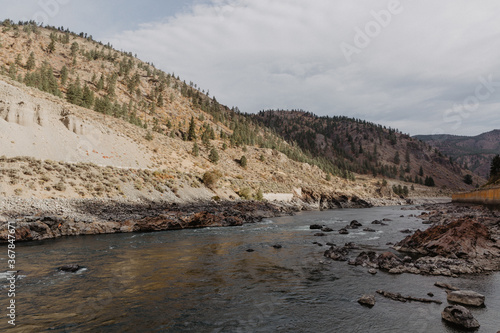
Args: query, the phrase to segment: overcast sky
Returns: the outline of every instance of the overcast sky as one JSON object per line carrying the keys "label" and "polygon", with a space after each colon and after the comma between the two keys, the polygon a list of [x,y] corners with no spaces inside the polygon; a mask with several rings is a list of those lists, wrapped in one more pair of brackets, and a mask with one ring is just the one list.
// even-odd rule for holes
{"label": "overcast sky", "polygon": [[440,0],[402,1],[355,0],[336,1],[330,0],[171,0],[165,1],[133,0],[36,0],[12,1],[0,0],[2,18],[42,20],[51,25],[68,27],[75,32],[86,32],[104,43],[111,42],[115,48],[135,53],[142,59],[169,73],[173,72],[188,82],[193,81],[228,106],[237,106],[246,113],[272,108],[307,110],[319,115],[346,115],[397,128],[412,135],[445,133],[465,135],[474,135],[500,127],[500,5],[499,1]]}

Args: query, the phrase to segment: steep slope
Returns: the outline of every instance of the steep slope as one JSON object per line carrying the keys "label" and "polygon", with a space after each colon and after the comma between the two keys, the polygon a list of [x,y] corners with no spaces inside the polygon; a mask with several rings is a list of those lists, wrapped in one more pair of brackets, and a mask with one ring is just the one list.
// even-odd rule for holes
{"label": "steep slope", "polygon": [[496,154],[500,154],[500,130],[494,130],[474,137],[463,136],[443,135],[418,135],[414,137],[419,139],[440,150],[444,153],[452,157],[456,162],[469,169],[475,173],[487,179],[489,177],[490,165],[492,159]]}
{"label": "steep slope", "polygon": [[265,125],[270,127],[290,141],[296,142],[300,147],[308,151],[314,156],[325,156],[340,169],[344,169],[361,174],[370,174],[417,183],[425,183],[426,179],[432,178],[436,186],[456,190],[463,190],[472,189],[474,185],[484,183],[482,179],[472,174],[473,185],[465,184],[463,180],[465,175],[470,173],[435,149],[394,129],[389,128],[359,120],[343,117],[319,117],[305,111],[261,111],[254,119]]}

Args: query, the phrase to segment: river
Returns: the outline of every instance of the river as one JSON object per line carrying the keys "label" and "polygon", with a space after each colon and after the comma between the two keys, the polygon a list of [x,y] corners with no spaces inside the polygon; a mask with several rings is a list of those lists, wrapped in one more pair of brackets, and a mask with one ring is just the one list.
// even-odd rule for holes
{"label": "river", "polygon": [[[445,291],[434,286],[435,281],[447,282],[460,288],[474,290],[486,295],[486,307],[471,310],[482,326],[478,332],[497,332],[500,328],[500,274],[454,278],[410,275],[392,275],[380,271],[375,275],[368,274],[366,268],[351,266],[344,262],[334,262],[322,256],[328,241],[342,246],[345,242],[354,242],[362,247],[349,256],[354,257],[362,250],[387,251],[389,241],[395,242],[405,237],[399,230],[425,228],[420,219],[409,216],[421,214],[419,210],[403,210],[399,207],[380,207],[367,209],[352,209],[302,213],[238,227],[195,229],[149,233],[119,234],[70,237],[61,239],[17,244],[17,269],[21,270],[16,286],[16,326],[8,332],[310,332],[459,332],[442,322],[440,314],[447,304]],[[315,223],[324,224],[337,231],[354,219],[376,230],[375,234],[352,229],[348,236],[333,232],[324,237],[314,237],[309,225]],[[386,299],[374,292],[379,289],[425,298],[429,292],[435,293],[434,299],[443,301],[442,305],[411,302],[401,303]],[[372,308],[363,307],[356,302],[362,294],[376,294],[377,304]],[[75,273],[58,272],[56,268],[66,263],[74,263],[87,267]],[[3,310],[9,304],[5,287],[0,292],[0,305]],[[371,225],[372,220],[390,219],[387,226]],[[10,326],[5,316],[0,320],[0,331]],[[7,267],[6,259],[3,255],[0,265]],[[272,248],[276,244],[283,245],[280,249]]]}

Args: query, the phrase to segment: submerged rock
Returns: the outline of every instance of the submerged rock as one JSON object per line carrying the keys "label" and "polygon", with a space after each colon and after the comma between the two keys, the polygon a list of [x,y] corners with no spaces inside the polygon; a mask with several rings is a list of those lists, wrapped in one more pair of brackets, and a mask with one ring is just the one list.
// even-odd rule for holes
{"label": "submerged rock", "polygon": [[321,231],[326,232],[330,232],[334,231],[334,230],[328,227],[323,227],[321,230]]}
{"label": "submerged rock", "polygon": [[339,230],[339,234],[349,234],[348,230],[345,228],[343,228]]}
{"label": "submerged rock", "polygon": [[373,251],[367,251],[369,252],[362,251],[355,260],[355,265],[358,266],[369,267],[373,267],[373,268],[377,267],[376,261],[377,259],[377,254]]}
{"label": "submerged rock", "polygon": [[449,284],[441,282],[436,282],[434,285],[437,287],[446,289],[454,291],[456,291],[460,289]]}
{"label": "submerged rock", "polygon": [[59,272],[60,271],[69,272],[75,272],[82,268],[84,268],[83,267],[77,264],[68,264],[58,267]]}
{"label": "submerged rock", "polygon": [[480,326],[479,322],[475,319],[469,310],[462,306],[458,305],[452,305],[454,306],[449,306],[444,309],[442,313],[442,319],[448,322],[459,326],[463,328],[470,329],[479,328]]}
{"label": "submerged rock", "polygon": [[324,252],[324,256],[336,261],[347,261],[347,257],[346,257],[349,253],[349,248],[345,247],[339,247],[334,245]]}
{"label": "submerged rock", "polygon": [[485,296],[476,292],[467,290],[460,290],[448,292],[447,299],[450,302],[456,303],[464,305],[477,306],[475,307],[484,306]]}
{"label": "submerged rock", "polygon": [[315,229],[322,229],[323,227],[322,225],[316,224],[312,224],[311,226],[310,224],[310,229],[314,230]]}
{"label": "submerged rock", "polygon": [[356,229],[362,226],[363,225],[356,220],[354,220],[349,224],[349,228],[354,229]]}

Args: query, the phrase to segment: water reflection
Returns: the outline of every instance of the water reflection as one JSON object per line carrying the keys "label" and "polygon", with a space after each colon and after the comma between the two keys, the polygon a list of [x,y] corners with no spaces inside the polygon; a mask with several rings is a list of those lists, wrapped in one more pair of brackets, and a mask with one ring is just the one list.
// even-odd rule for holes
{"label": "water reflection", "polygon": [[[405,237],[398,231],[407,228],[422,228],[421,221],[407,216],[420,212],[402,211],[397,208],[376,208],[367,210],[345,210],[310,213],[276,219],[272,222],[231,228],[220,228],[140,234],[105,235],[71,238],[19,245],[19,265],[27,277],[19,281],[18,309],[19,325],[11,332],[37,332],[49,329],[56,332],[83,331],[135,332],[139,331],[200,332],[440,332],[454,332],[440,320],[440,313],[446,303],[446,294],[433,285],[438,280],[486,294],[487,308],[472,310],[482,326],[479,332],[495,332],[499,329],[496,309],[500,308],[499,275],[453,279],[406,275],[396,276],[380,272],[373,277],[363,268],[326,260],[322,254],[326,247],[313,244],[330,242],[342,245],[349,240],[363,244],[358,252],[367,249],[388,250],[387,242]],[[372,310],[358,305],[357,300],[364,293],[373,294],[379,289],[421,297],[432,291],[443,304],[399,303],[379,297]],[[349,238],[333,232],[324,237],[315,237],[308,225],[314,223],[326,224],[336,231],[355,218],[365,225],[382,218],[392,219],[388,226],[375,226],[377,234],[352,233]],[[76,263],[88,268],[76,274],[57,272],[55,268],[66,263]],[[1,294],[0,302],[6,303],[6,295]],[[6,328],[6,322],[0,322],[0,329]],[[281,249],[272,248],[274,244],[283,245]]]}

